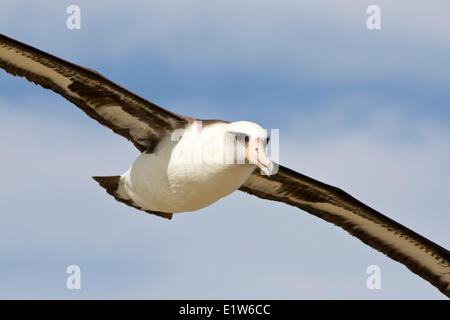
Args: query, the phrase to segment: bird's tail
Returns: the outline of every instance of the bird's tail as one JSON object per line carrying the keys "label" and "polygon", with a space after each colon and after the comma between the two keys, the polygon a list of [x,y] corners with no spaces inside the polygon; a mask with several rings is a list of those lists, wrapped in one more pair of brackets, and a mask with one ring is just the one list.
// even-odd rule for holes
{"label": "bird's tail", "polygon": [[121,176],[94,176],[93,179],[99,183],[99,185],[105,189],[107,193],[115,197],[119,197],[116,193],[119,187],[120,180]]}
{"label": "bird's tail", "polygon": [[168,213],[152,211],[146,210],[142,208],[133,201],[128,195],[121,184],[121,176],[94,176],[93,179],[99,183],[101,187],[105,189],[107,193],[114,197],[117,201],[121,202],[127,205],[146,212],[152,214],[168,219],[172,219],[172,213]]}

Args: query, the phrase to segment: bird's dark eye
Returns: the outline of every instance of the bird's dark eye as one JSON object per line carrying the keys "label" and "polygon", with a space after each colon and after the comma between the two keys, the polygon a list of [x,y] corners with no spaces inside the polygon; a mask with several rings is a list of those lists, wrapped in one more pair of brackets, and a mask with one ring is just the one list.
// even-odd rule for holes
{"label": "bird's dark eye", "polygon": [[232,132],[232,133],[235,137],[235,141],[241,141],[246,143],[247,145],[248,143],[250,139],[250,138],[247,134],[238,132]]}

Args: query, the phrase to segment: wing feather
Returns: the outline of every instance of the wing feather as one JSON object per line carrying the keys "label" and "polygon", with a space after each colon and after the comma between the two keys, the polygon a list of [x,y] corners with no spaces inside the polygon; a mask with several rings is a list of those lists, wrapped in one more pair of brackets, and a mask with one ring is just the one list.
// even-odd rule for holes
{"label": "wing feather", "polygon": [[403,264],[412,271],[429,282],[450,298],[450,252],[442,247],[378,212],[359,201],[340,189],[323,183],[279,165],[279,170],[277,174],[270,177],[264,176],[255,171],[240,189],[240,190],[264,199],[282,202],[299,208],[342,228],[368,245],[395,260]]}
{"label": "wing feather", "polygon": [[156,105],[123,88],[104,77],[96,71],[79,66],[0,34],[0,67],[12,75],[24,77],[32,82],[59,94],[76,105],[92,118],[115,132],[131,141],[141,151],[154,148],[161,138],[179,128],[183,128],[191,118],[175,114]]}

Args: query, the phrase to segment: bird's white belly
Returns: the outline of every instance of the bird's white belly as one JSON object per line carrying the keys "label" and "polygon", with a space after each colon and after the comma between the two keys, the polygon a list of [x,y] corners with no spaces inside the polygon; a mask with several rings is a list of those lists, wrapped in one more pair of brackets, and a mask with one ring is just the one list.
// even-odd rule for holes
{"label": "bird's white belly", "polygon": [[175,163],[163,154],[144,154],[139,156],[128,171],[122,177],[127,194],[139,205],[146,210],[174,213],[198,210],[213,203],[238,189],[248,178],[255,168],[255,165],[235,164],[211,164]]}

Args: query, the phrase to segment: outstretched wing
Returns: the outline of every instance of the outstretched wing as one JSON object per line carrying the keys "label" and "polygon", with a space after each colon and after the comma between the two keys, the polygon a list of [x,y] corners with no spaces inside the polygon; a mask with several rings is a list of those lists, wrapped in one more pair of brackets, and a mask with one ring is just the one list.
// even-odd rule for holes
{"label": "outstretched wing", "polygon": [[254,172],[240,190],[255,195],[260,198],[282,202],[299,208],[342,228],[368,245],[406,266],[413,272],[428,281],[450,298],[450,252],[429,240],[367,206],[340,189],[323,183],[284,167],[280,166],[277,174],[269,177],[260,175],[258,170]]}
{"label": "outstretched wing", "polygon": [[84,68],[12,39],[0,34],[0,67],[10,74],[24,77],[33,82],[57,93],[76,105],[88,115],[115,132],[131,141],[141,151],[153,149],[162,137],[172,132],[176,129],[184,127],[190,118],[178,115],[162,108],[115,84],[95,71]]}

